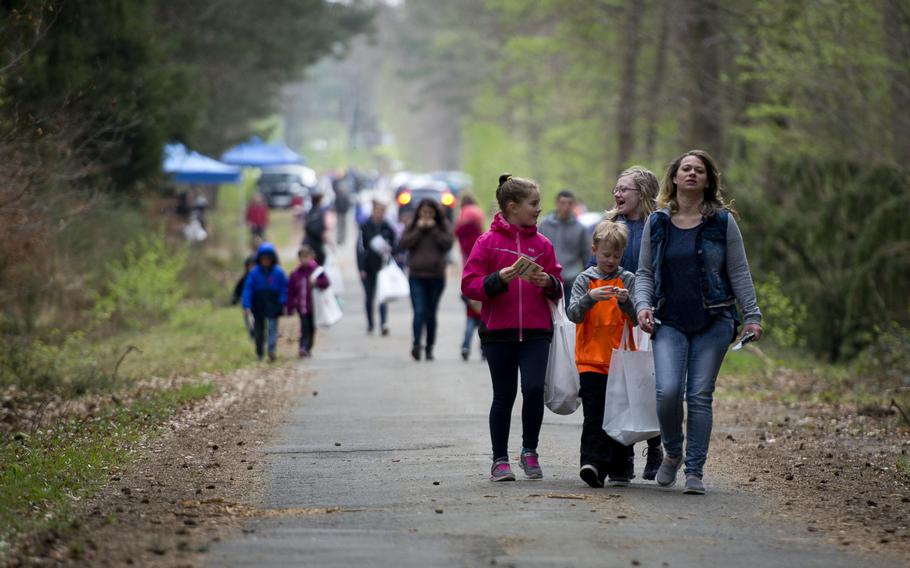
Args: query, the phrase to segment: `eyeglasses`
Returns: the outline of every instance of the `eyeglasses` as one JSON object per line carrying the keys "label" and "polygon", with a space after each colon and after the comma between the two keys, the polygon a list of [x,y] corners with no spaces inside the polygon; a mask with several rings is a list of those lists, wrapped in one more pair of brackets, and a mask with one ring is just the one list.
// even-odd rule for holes
{"label": "eyeglasses", "polygon": [[615,195],[616,194],[620,194],[622,195],[632,191],[641,191],[637,188],[623,187],[618,186],[614,188],[613,189],[611,193]]}

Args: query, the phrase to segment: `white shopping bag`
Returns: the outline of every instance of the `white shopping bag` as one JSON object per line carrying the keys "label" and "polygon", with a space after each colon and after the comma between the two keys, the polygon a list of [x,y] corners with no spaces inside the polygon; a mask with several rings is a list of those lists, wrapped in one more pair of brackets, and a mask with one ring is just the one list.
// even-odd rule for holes
{"label": "white shopping bag", "polygon": [[339,321],[343,315],[336,296],[331,285],[325,289],[318,288],[315,283],[319,276],[323,273],[324,269],[320,266],[311,274],[310,283],[312,289],[314,322],[317,327],[330,327]]}
{"label": "white shopping bag", "polygon": [[576,411],[580,404],[579,394],[580,388],[579,376],[575,362],[575,353],[576,333],[575,324],[569,320],[565,314],[564,293],[557,303],[551,303],[551,308],[553,324],[553,337],[550,345],[548,362],[545,376],[544,399],[546,407],[556,414],[567,415]]}
{"label": "white shopping bag", "polygon": [[380,305],[391,300],[406,298],[410,296],[410,290],[408,278],[397,264],[393,261],[389,261],[378,273],[377,278],[377,300]]}
{"label": "white shopping bag", "polygon": [[610,437],[627,446],[654,437],[660,433],[656,402],[656,387],[653,354],[649,351],[628,351],[629,325],[625,325],[620,347],[612,351],[605,402],[603,429]]}
{"label": "white shopping bag", "polygon": [[332,289],[336,298],[344,294],[344,284],[341,270],[334,253],[331,249],[326,251],[326,256],[324,264],[325,273],[329,280]]}

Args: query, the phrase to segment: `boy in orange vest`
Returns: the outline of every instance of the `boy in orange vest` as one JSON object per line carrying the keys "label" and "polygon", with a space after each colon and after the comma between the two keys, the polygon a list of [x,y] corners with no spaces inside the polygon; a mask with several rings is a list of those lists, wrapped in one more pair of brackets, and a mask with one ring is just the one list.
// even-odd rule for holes
{"label": "boy in orange vest", "polygon": [[580,376],[580,393],[584,416],[581,440],[581,467],[579,475],[591,487],[603,487],[607,476],[612,486],[626,486],[630,481],[627,466],[631,449],[612,439],[603,430],[605,397],[612,350],[620,346],[624,327],[629,329],[629,349],[634,349],[631,331],[635,321],[634,305],[630,298],[633,292],[635,275],[618,265],[628,240],[628,229],[622,224],[606,220],[598,224],[594,231],[592,248],[597,264],[586,270],[575,280],[567,313],[570,320],[576,323],[576,363]]}

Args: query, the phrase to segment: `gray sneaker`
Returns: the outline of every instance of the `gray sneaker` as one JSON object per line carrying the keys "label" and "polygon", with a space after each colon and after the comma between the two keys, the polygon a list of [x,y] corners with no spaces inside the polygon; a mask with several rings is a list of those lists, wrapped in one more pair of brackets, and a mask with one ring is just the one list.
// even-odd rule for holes
{"label": "gray sneaker", "polygon": [[694,475],[687,475],[686,480],[684,494],[700,495],[704,495],[706,492],[702,478]]}
{"label": "gray sneaker", "polygon": [[683,461],[681,456],[675,459],[668,456],[665,456],[659,468],[655,478],[658,484],[663,487],[670,487],[675,485],[678,471],[681,466]]}

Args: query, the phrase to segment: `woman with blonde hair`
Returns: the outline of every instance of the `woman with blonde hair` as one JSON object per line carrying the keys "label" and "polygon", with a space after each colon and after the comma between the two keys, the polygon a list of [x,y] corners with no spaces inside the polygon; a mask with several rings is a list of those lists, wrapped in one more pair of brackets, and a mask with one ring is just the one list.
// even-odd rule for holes
{"label": "woman with blonde hair", "polygon": [[[659,182],[654,173],[644,167],[635,165],[624,170],[620,175],[612,192],[616,205],[604,215],[606,219],[623,224],[628,230],[628,239],[620,261],[620,266],[625,270],[635,273],[638,269],[642,234],[647,217],[656,209],[656,200],[659,190]],[[646,441],[648,445],[645,451],[646,462],[642,476],[646,480],[654,480],[663,458],[660,435]],[[635,344],[638,349],[648,349],[650,336],[636,327],[634,332]],[[627,478],[634,479],[634,446],[628,446]]]}

